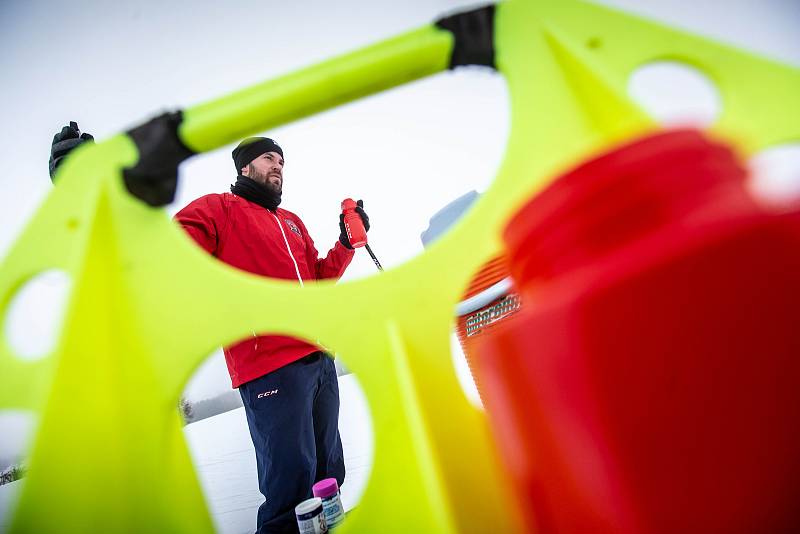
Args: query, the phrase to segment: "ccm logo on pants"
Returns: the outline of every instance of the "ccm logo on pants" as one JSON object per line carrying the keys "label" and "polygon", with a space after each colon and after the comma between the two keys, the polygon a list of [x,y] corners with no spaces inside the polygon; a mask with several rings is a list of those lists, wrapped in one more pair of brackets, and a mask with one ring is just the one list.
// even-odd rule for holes
{"label": "ccm logo on pants", "polygon": [[273,395],[278,393],[278,389],[274,389],[274,390],[267,391],[260,393],[257,395],[257,399],[259,399]]}

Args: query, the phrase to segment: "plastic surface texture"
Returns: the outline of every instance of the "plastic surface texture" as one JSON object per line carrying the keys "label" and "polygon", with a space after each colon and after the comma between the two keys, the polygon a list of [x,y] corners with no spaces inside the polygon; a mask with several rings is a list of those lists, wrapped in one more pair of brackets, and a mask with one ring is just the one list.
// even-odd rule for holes
{"label": "plastic surface texture", "polygon": [[[453,370],[449,344],[454,308],[475,271],[500,251],[500,231],[509,215],[553,177],[588,155],[655,126],[625,95],[626,80],[636,66],[667,56],[692,63],[717,82],[726,106],[714,130],[725,133],[746,153],[800,137],[800,108],[790,105],[800,93],[800,73],[795,69],[595,5],[566,0],[558,2],[513,0],[498,5],[495,14],[495,64],[508,83],[513,124],[506,155],[495,182],[460,224],[413,261],[371,278],[342,284],[322,283],[307,287],[250,276],[219,263],[196,247],[164,213],[132,198],[122,185],[121,170],[138,162],[134,144],[124,134],[77,150],[59,170],[58,182],[0,266],[0,301],[3,317],[15,290],[36,273],[56,267],[69,273],[75,281],[59,344],[50,356],[35,362],[22,361],[0,343],[0,409],[31,409],[39,415],[39,425],[12,526],[12,532],[90,532],[100,524],[105,532],[211,532],[212,527],[186,447],[176,406],[187,379],[212,350],[260,330],[293,335],[334,347],[362,383],[373,417],[375,448],[373,472],[361,502],[340,529],[344,532],[432,532],[514,532],[527,530],[512,506],[507,482],[485,416],[465,399]],[[243,137],[448,68],[453,35],[431,25],[185,111],[179,133],[184,144],[195,152],[208,151]]]}

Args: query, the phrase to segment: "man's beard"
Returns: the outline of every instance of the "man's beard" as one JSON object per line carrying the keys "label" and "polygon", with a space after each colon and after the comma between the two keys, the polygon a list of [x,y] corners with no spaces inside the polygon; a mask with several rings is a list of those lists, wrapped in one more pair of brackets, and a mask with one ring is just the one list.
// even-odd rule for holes
{"label": "man's beard", "polygon": [[271,191],[275,194],[280,195],[282,194],[282,184],[273,184],[269,179],[269,174],[258,171],[252,164],[249,167],[249,177]]}
{"label": "man's beard", "polygon": [[277,185],[268,181],[263,185],[266,187],[271,190],[278,195],[282,195],[282,185]]}
{"label": "man's beard", "polygon": [[275,191],[275,187],[267,187],[247,176],[243,175],[238,175],[235,183],[230,186],[231,193],[261,206],[270,211],[275,211],[281,202],[281,193]]}

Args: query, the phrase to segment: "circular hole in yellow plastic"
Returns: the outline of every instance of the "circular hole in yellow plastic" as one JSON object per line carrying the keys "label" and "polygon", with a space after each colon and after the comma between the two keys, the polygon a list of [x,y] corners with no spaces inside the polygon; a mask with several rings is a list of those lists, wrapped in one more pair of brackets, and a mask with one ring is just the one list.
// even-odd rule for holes
{"label": "circular hole in yellow plastic", "polygon": [[703,73],[693,66],[675,61],[658,61],[643,65],[631,74],[628,85],[628,90],[630,97],[649,114],[664,126],[675,127],[687,126],[704,128],[712,125],[721,113],[721,99],[714,83]]}
{"label": "circular hole in yellow plastic", "polygon": [[71,278],[67,273],[59,270],[47,270],[33,277],[22,285],[13,297],[7,309],[4,324],[4,332],[8,345],[17,356],[26,360],[37,360],[49,354],[56,346],[61,330],[65,307],[72,283]]}
{"label": "circular hole in yellow plastic", "polygon": [[[345,513],[351,511],[360,501],[372,469],[374,443],[372,419],[365,395],[355,375],[347,369],[341,358],[325,360],[328,356],[300,359],[273,372],[274,383],[267,377],[259,377],[233,390],[224,354],[221,350],[212,354],[196,371],[184,389],[178,408],[184,419],[184,431],[195,467],[217,532],[250,532],[256,529],[259,506],[265,501],[260,491],[255,446],[263,447],[265,443],[253,437],[251,424],[275,425],[276,430],[270,439],[289,440],[293,447],[300,447],[293,423],[281,430],[286,421],[284,410],[298,398],[298,392],[289,389],[300,387],[300,383],[293,383],[299,375],[307,378],[303,385],[307,387],[308,405],[331,393],[316,390],[317,373],[323,368],[336,369],[339,402],[338,428],[344,457],[345,477],[339,492]],[[315,418],[315,413],[299,413],[289,421],[296,421],[298,417]],[[326,406],[331,407],[331,397],[326,397]],[[252,414],[249,422],[246,409]],[[264,457],[270,456],[264,447]],[[293,405],[292,410],[303,410]],[[261,422],[252,422],[255,416]]]}
{"label": "circular hole in yellow plastic", "polygon": [[756,154],[750,160],[751,177],[749,183],[750,190],[755,197],[768,204],[784,204],[800,201],[800,142],[794,142],[771,147]]}
{"label": "circular hole in yellow plastic", "polygon": [[[275,139],[284,150],[285,162],[280,208],[291,211],[301,219],[322,259],[338,240],[340,205],[345,198],[362,199],[371,224],[368,236],[369,245],[386,270],[399,266],[423,252],[420,235],[427,227],[430,218],[449,201],[471,190],[484,191],[491,185],[503,158],[510,125],[509,101],[504,77],[487,69],[461,69],[433,76],[354,102],[287,126],[257,134]],[[204,194],[226,192],[235,179],[230,147],[193,158],[184,165],[177,199],[170,209],[175,212]],[[377,269],[365,248],[358,248],[342,277],[343,282],[377,275]],[[286,252],[282,234],[277,234],[278,252]],[[291,245],[295,245],[291,228],[284,228]]]}

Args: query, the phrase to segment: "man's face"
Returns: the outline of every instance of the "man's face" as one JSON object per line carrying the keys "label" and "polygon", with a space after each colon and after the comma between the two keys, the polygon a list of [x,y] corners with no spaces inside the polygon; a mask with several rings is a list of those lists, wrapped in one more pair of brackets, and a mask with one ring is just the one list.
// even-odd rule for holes
{"label": "man's face", "polygon": [[242,174],[267,187],[272,188],[277,194],[282,192],[283,175],[282,174],[284,162],[283,158],[277,152],[268,152],[257,157],[242,170]]}

